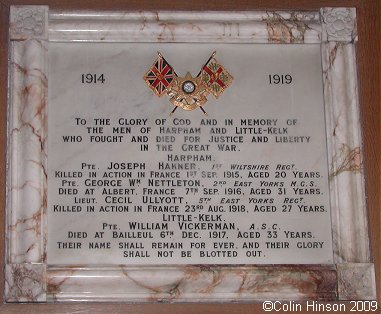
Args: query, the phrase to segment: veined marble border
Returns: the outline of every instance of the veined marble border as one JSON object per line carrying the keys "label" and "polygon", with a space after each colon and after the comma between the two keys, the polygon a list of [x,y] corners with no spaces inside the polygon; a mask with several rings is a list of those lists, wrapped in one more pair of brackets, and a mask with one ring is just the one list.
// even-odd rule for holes
{"label": "veined marble border", "polygon": [[[7,171],[5,302],[106,301],[153,302],[208,302],[212,301],[231,302],[251,302],[269,299],[280,300],[362,300],[375,299],[375,285],[374,268],[370,255],[364,179],[356,68],[355,44],[357,40],[355,10],[351,8],[323,8],[318,12],[269,12],[80,12],[51,12],[47,6],[12,6],[10,14],[10,32]],[[255,43],[321,43],[329,169],[333,235],[334,239],[334,265],[238,265],[140,266],[76,266],[58,267],[46,264],[47,164],[47,92],[48,88],[47,65],[49,41],[132,42],[200,42]]]}

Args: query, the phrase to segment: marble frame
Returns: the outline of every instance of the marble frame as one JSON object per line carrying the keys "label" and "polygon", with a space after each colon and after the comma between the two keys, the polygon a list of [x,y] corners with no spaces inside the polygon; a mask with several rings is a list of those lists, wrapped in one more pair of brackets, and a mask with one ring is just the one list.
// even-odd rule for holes
{"label": "marble frame", "polygon": [[[5,285],[5,302],[109,301],[144,302],[249,302],[265,300],[372,300],[376,299],[374,266],[370,252],[365,192],[356,66],[356,11],[352,8],[323,8],[318,11],[306,11],[190,12],[128,12],[52,11],[46,6],[12,6],[10,13],[10,30],[8,108]],[[334,265],[223,265],[149,266],[84,266],[57,267],[46,264],[47,196],[47,117],[48,113],[47,92],[48,88],[47,65],[49,41],[132,42],[180,42],[275,43],[320,43],[321,47],[328,151],[334,256]]]}

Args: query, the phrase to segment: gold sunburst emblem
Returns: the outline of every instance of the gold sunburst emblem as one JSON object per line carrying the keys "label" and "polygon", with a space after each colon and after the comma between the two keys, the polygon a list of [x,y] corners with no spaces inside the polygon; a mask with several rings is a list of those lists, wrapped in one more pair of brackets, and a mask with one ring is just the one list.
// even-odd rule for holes
{"label": "gold sunburst emblem", "polygon": [[173,83],[168,90],[167,94],[168,94],[170,98],[170,102],[174,105],[188,111],[189,110],[193,110],[198,107],[202,107],[207,101],[206,97],[209,92],[206,87],[202,84],[201,77],[193,78],[189,71],[184,78],[176,77]]}

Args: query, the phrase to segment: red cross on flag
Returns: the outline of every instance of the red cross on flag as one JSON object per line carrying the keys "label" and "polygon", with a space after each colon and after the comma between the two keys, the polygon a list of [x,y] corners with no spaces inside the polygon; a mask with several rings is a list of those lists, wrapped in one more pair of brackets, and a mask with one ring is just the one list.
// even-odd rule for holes
{"label": "red cross on flag", "polygon": [[145,75],[144,80],[150,89],[151,88],[154,92],[154,93],[160,97],[164,94],[173,81],[175,75],[173,69],[163,57],[160,53],[158,57],[155,61]]}
{"label": "red cross on flag", "polygon": [[226,88],[230,85],[234,78],[228,73],[226,69],[221,66],[214,57],[210,57],[212,58],[206,63],[202,69],[201,74],[202,82],[213,95],[217,98],[221,95]]}

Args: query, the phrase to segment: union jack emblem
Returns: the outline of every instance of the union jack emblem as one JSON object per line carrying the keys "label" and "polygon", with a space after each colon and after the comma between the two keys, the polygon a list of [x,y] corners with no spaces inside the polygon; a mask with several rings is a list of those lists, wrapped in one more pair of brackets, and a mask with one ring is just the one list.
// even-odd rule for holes
{"label": "union jack emblem", "polygon": [[164,94],[173,81],[174,77],[174,70],[162,56],[160,53],[158,57],[155,61],[145,75],[144,80],[150,89],[151,88],[154,92],[154,93],[160,97]]}

